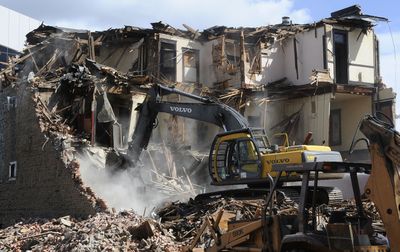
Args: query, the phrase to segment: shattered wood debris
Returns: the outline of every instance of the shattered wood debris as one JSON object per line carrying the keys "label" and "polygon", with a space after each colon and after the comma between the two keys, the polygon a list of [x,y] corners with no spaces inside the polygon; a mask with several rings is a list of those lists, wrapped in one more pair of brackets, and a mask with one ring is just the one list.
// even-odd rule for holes
{"label": "shattered wood debris", "polygon": [[[194,172],[205,169],[206,154],[191,152],[189,151],[179,150],[171,151],[164,142],[161,149],[154,145],[150,145],[148,149],[146,150],[148,163],[150,163],[151,180],[148,185],[164,194],[168,198],[172,200],[175,198],[185,198],[194,197],[199,193],[205,190],[205,183],[202,182],[203,186],[197,184],[192,180],[190,175]],[[188,168],[182,165],[183,163],[187,163],[191,164]],[[181,164],[179,167],[174,160],[179,160]],[[153,155],[158,157],[156,159]]]}

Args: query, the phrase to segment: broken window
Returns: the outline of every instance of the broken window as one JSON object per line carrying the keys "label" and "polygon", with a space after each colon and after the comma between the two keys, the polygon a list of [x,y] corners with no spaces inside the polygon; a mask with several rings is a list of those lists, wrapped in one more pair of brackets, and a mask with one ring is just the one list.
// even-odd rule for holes
{"label": "broken window", "polygon": [[229,64],[234,66],[239,67],[240,63],[240,45],[235,41],[231,41],[233,40],[226,39],[225,42],[225,50],[227,59]]}
{"label": "broken window", "polygon": [[183,81],[187,83],[198,83],[199,81],[199,52],[200,51],[191,49],[183,48]]}
{"label": "broken window", "polygon": [[330,146],[334,146],[341,145],[341,110],[339,109],[335,109],[337,110],[331,110],[330,117],[330,123],[329,136],[329,140]]}
{"label": "broken window", "polygon": [[15,161],[11,162],[9,164],[9,180],[15,180],[16,178],[17,166],[17,162]]}
{"label": "broken window", "polygon": [[245,49],[248,54],[250,66],[249,72],[255,74],[259,74],[261,71],[261,44],[259,43],[255,44],[247,45]]}
{"label": "broken window", "polygon": [[167,42],[163,41],[165,42],[161,42],[160,49],[160,68],[159,66],[160,77],[167,80],[174,82],[176,81],[176,45],[174,42],[170,41]]}
{"label": "broken window", "polygon": [[8,62],[10,57],[13,56],[19,55],[20,54],[16,51],[4,46],[0,45],[0,70],[6,67],[8,65],[4,64]]}
{"label": "broken window", "polygon": [[347,84],[348,82],[348,43],[347,32],[345,31],[334,30],[333,35],[334,44],[335,66],[335,77],[336,83],[343,84]]}

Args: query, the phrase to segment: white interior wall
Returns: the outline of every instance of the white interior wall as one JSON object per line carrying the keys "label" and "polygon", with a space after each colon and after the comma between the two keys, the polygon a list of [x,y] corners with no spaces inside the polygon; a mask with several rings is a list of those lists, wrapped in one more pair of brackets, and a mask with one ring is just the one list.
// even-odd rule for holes
{"label": "white interior wall", "polygon": [[261,73],[251,77],[250,73],[246,75],[246,83],[257,84],[265,84],[276,81],[285,77],[294,85],[302,85],[310,82],[309,77],[311,76],[313,68],[319,70],[323,69],[323,44],[322,40],[324,33],[324,27],[317,27],[316,30],[312,29],[296,35],[297,44],[298,68],[298,72],[299,78],[297,79],[295,66],[295,62],[293,42],[293,38],[289,38],[283,41],[275,42],[270,48],[262,50],[261,61]]}
{"label": "white interior wall", "polygon": [[316,33],[317,31],[317,36],[315,36],[315,30],[313,29],[300,33],[296,35],[297,47],[298,80],[297,78],[295,66],[295,58],[294,51],[293,38],[287,39],[285,50],[285,74],[289,81],[295,85],[303,85],[309,83],[310,81],[309,77],[311,76],[313,68],[319,70],[323,69],[323,40],[324,31],[323,27],[318,27]]}
{"label": "white interior wall", "polygon": [[41,21],[36,20],[27,16],[17,12],[9,9],[0,5],[0,44],[2,45],[18,51],[22,51],[24,47],[25,39],[26,41],[25,35],[29,32],[38,27],[41,23]]}
{"label": "white interior wall", "polygon": [[261,74],[254,74],[252,77],[250,74],[246,74],[246,83],[255,84],[265,84],[279,80],[285,77],[284,64],[284,54],[282,45],[279,43],[275,43],[269,48],[261,50]]}
{"label": "white interior wall", "polygon": [[348,32],[349,50],[349,82],[356,84],[373,84],[375,81],[374,56],[374,35],[373,31],[369,31],[365,34],[362,30],[358,28]]}

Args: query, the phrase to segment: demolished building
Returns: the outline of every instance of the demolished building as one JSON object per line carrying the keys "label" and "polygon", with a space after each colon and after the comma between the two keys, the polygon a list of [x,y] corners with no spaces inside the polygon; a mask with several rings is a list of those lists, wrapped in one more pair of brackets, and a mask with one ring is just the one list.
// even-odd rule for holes
{"label": "demolished building", "polygon": [[[6,225],[26,216],[54,217],[73,213],[77,216],[86,216],[109,207],[93,188],[82,181],[78,153],[83,151],[92,156],[102,156],[101,152],[126,149],[136,122],[135,108],[144,99],[147,88],[152,83],[171,85],[188,92],[212,96],[242,112],[253,127],[264,127],[270,135],[281,132],[288,132],[290,142],[302,142],[307,132],[313,132],[313,143],[327,145],[346,154],[352,144],[351,140],[362,115],[381,111],[393,119],[395,94],[381,83],[379,69],[379,42],[373,30],[374,22],[387,19],[363,14],[357,5],[331,14],[329,18],[310,24],[294,24],[286,17],[281,24],[252,28],[230,28],[217,25],[201,32],[185,25],[186,30],[177,29],[161,22],[152,23],[152,28],[144,29],[131,26],[99,32],[93,32],[42,25],[27,35],[27,47],[24,53],[1,72],[0,113],[0,223]],[[161,123],[154,135],[168,145],[191,145],[193,150],[206,148],[217,130],[214,126],[168,115],[160,115],[158,119]],[[367,152],[367,146],[357,145],[350,159],[365,160]],[[170,164],[168,170],[176,170],[175,164]]]}

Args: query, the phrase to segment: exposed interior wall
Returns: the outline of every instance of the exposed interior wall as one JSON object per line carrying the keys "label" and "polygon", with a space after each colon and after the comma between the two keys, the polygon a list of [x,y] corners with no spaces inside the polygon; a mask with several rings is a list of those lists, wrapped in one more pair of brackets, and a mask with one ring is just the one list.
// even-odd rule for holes
{"label": "exposed interior wall", "polygon": [[348,70],[349,84],[366,85],[370,85],[376,82],[377,79],[375,75],[375,57],[374,34],[373,30],[369,30],[365,33],[359,28],[352,28],[335,25],[334,26],[326,24],[325,26],[327,41],[327,49],[326,51],[328,67],[332,78],[335,79],[335,54],[333,37],[333,33],[335,29],[347,32],[348,40]]}
{"label": "exposed interior wall", "polygon": [[126,73],[131,70],[135,62],[138,61],[142,49],[141,45],[142,45],[143,40],[138,40],[140,41],[129,43],[125,43],[115,44],[107,47],[103,46],[98,49],[96,53],[96,60],[98,63],[106,65],[114,68],[122,72]]}
{"label": "exposed interior wall", "polygon": [[312,132],[313,135],[311,144],[322,145],[328,145],[329,137],[329,114],[331,93],[326,94],[296,99],[276,101],[267,103],[266,106],[264,116],[264,123],[267,133],[271,136],[282,131],[281,128],[277,127],[273,130],[272,128],[295,113],[299,111],[299,120],[297,126],[293,128],[290,139],[291,145],[293,141],[297,144],[302,144],[305,137],[308,132]]}
{"label": "exposed interior wall", "polygon": [[376,82],[375,74],[374,43],[374,32],[371,30],[367,30],[365,34],[361,29],[357,28],[352,30],[348,32],[349,48],[349,83],[354,84],[372,84]]}
{"label": "exposed interior wall", "polygon": [[261,50],[261,73],[254,76],[256,78],[249,78],[247,74],[246,82],[250,82],[252,84],[265,84],[279,80],[285,77],[284,51],[284,46],[280,43],[274,43],[271,47]]}
{"label": "exposed interior wall", "polygon": [[277,41],[269,47],[261,51],[261,74],[250,74],[246,71],[246,83],[255,84],[265,84],[279,80],[285,77],[287,78],[287,82],[297,85],[303,85],[310,82],[309,77],[311,76],[313,68],[319,70],[323,69],[323,41],[324,30],[323,26],[300,33],[296,35],[298,74],[298,79],[297,76],[295,66],[294,38],[288,38],[282,41]]}
{"label": "exposed interior wall", "polygon": [[284,72],[285,70],[285,75],[288,79],[288,81],[295,85],[303,85],[310,82],[309,76],[310,77],[313,69],[319,70],[323,70],[323,38],[324,32],[323,27],[317,27],[316,31],[313,29],[300,33],[295,36],[296,41],[297,53],[298,77],[297,77],[295,66],[294,38],[286,39],[284,44],[285,46],[284,50],[285,52],[285,65]]}
{"label": "exposed interior wall", "polygon": [[[341,144],[336,146],[332,146],[333,150],[344,151],[348,151],[351,145],[352,140],[357,128],[359,122],[362,117],[367,114],[371,114],[372,110],[371,97],[367,96],[356,95],[350,94],[336,94],[334,99],[331,102],[331,110],[340,109],[341,119]],[[355,148],[355,150],[367,149],[365,142],[360,142]],[[356,140],[364,136],[358,129],[355,139]]]}

